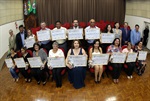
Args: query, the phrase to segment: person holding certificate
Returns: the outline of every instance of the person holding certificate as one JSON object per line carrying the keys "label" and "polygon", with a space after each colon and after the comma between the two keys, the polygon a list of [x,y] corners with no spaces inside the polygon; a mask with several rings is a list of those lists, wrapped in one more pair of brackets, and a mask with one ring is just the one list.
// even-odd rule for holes
{"label": "person holding certificate", "polygon": [[21,48],[21,53],[24,60],[26,64],[26,67],[24,68],[19,68],[19,69],[21,73],[24,77],[26,82],[31,82],[31,72],[27,72],[30,70],[29,64],[27,58],[31,57],[31,55],[26,51],[26,47],[22,47],[24,48]]}
{"label": "person holding certificate", "polygon": [[[66,55],[67,51],[67,44],[66,39],[59,39],[61,40],[56,40],[56,41],[59,45],[59,47],[64,49]],[[55,24],[56,27],[52,30],[63,29],[64,29],[66,33],[67,36],[67,29],[66,28],[61,26],[61,22],[60,21],[56,21]]]}
{"label": "person holding certificate", "polygon": [[[98,28],[95,24],[95,20],[93,19],[92,19],[89,21],[90,25],[89,26],[84,29]],[[87,48],[88,48],[93,45],[94,39],[88,40],[86,38],[88,46]]]}
{"label": "person holding certificate", "polygon": [[44,86],[46,83],[46,77],[47,79],[46,75],[47,65],[46,66],[47,60],[47,56],[46,52],[42,49],[41,49],[39,44],[37,43],[36,42],[33,46],[34,50],[33,53],[33,57],[40,57],[42,62],[43,62],[43,66],[42,64],[40,68],[38,67],[34,69],[33,70],[35,79],[36,79],[38,86],[42,80]]}
{"label": "person holding certificate", "polygon": [[[41,46],[41,47],[47,50],[48,52],[52,47],[52,42],[50,40],[49,38],[49,40],[41,41],[40,40]],[[48,28],[46,28],[46,23],[45,22],[41,22],[41,30],[39,31],[49,31],[50,33],[50,29]],[[43,32],[42,34],[44,35]]]}
{"label": "person holding certificate", "polygon": [[114,28],[112,29],[113,31],[114,34],[115,32],[115,38],[119,38],[120,40],[120,44],[121,46],[122,36],[122,30],[120,30],[120,27],[119,22],[116,22]]}
{"label": "person holding certificate", "polygon": [[[129,62],[125,64],[129,67],[126,69],[127,77],[128,79],[132,79],[133,78],[132,75],[134,70],[135,64],[135,62]],[[127,43],[127,48],[124,48],[122,51],[122,53],[133,53],[132,46],[130,42]]]}
{"label": "person holding certificate", "polygon": [[[102,48],[100,46],[100,41],[98,40],[94,40],[93,45],[89,52],[89,61],[92,61],[92,55],[95,54],[102,54]],[[100,83],[101,76],[103,72],[103,66],[101,65],[94,65],[95,73],[95,83]],[[92,63],[91,62],[91,64],[92,64]]]}
{"label": "person holding certificate", "polygon": [[[112,76],[114,84],[115,83],[119,83],[119,77],[121,72],[122,64],[118,63],[111,63],[112,69],[113,67],[113,72]],[[120,46],[120,39],[119,38],[115,38],[112,44],[112,45],[109,46],[107,52],[108,54],[109,52],[111,56],[113,52],[114,54],[115,52],[120,53],[122,52],[122,50]],[[109,57],[112,59],[113,59],[113,57]],[[111,60],[110,62],[112,62]]]}
{"label": "person holding certificate", "polygon": [[[138,60],[137,63],[138,63],[138,67],[136,68],[137,70],[138,75],[140,76],[144,73],[146,65],[146,60]],[[135,48],[135,52],[143,51],[144,50],[143,47],[143,42],[141,40]]]}
{"label": "person holding certificate", "polygon": [[74,40],[72,46],[72,47],[73,48],[69,49],[66,60],[66,64],[69,69],[68,74],[68,76],[70,83],[73,83],[74,88],[78,89],[84,87],[85,86],[84,82],[85,76],[86,75],[85,72],[85,68],[83,67],[78,66],[80,67],[74,67],[73,65],[69,60],[69,56],[72,55],[76,56],[81,55],[86,55],[86,53],[84,49],[79,47],[82,47],[80,46],[81,44],[79,40]]}
{"label": "person holding certificate", "polygon": [[[106,26],[104,32],[109,34],[113,34],[112,28],[110,24],[109,24],[107,25]],[[107,53],[106,52],[107,47],[111,45],[113,43],[102,43],[102,45],[103,53]]]}
{"label": "person holding certificate", "polygon": [[[18,82],[19,78],[18,73],[16,71],[17,68],[15,64],[11,64],[13,65],[12,68],[9,69],[9,70],[11,74],[14,79],[14,81]],[[11,55],[10,53],[10,57],[14,62],[14,59],[18,57],[16,52],[15,52],[14,48],[11,48],[10,51]]]}
{"label": "person holding certificate", "polygon": [[[61,74],[62,68],[54,68],[50,66],[47,67],[50,69],[52,69],[53,75],[53,77],[56,82],[56,86],[57,88],[62,86],[62,81]],[[60,57],[64,57],[64,54],[62,50],[57,47],[59,47],[57,42],[55,42],[52,44],[53,50],[52,48],[49,52],[49,57],[57,57],[55,58]]]}
{"label": "person holding certificate", "polygon": [[[27,38],[25,39],[30,39],[34,38],[36,42],[36,38],[34,34],[32,34],[32,32],[29,28],[27,31]],[[33,52],[33,48],[27,48],[30,50]]]}

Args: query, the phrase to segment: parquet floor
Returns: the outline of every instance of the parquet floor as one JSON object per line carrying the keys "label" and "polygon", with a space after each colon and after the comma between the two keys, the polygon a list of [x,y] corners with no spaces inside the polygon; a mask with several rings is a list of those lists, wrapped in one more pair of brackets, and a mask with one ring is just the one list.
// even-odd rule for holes
{"label": "parquet floor", "polygon": [[95,84],[94,81],[94,76],[92,76],[88,71],[87,73],[85,82],[86,86],[84,88],[78,89],[74,89],[72,85],[68,82],[67,75],[66,73],[63,77],[63,84],[62,88],[56,88],[55,86],[55,82],[50,80],[48,82],[44,87],[41,83],[41,85],[37,85],[35,80],[34,80],[30,83],[26,83],[23,78],[20,78],[19,82],[17,83],[13,82],[12,78],[8,70],[4,65],[4,67],[0,73],[0,101],[150,101],[150,53],[148,56],[147,63],[148,61],[147,67],[145,72],[142,76],[138,76],[135,72],[133,75],[133,79],[128,80],[124,72],[122,71],[119,84],[113,84],[112,80],[110,75],[108,79],[106,75],[105,75],[100,84]]}

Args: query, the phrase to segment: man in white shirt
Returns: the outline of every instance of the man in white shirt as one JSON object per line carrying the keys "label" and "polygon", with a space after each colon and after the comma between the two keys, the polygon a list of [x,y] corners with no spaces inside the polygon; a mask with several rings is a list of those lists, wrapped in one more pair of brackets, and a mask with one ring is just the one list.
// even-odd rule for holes
{"label": "man in white shirt", "polygon": [[[46,49],[48,52],[51,48],[52,50],[52,41],[50,39],[45,41],[40,41],[41,45],[41,47]],[[50,29],[48,28],[46,28],[46,23],[45,22],[41,22],[41,30],[40,31],[48,30],[50,33]]]}
{"label": "man in white shirt", "polygon": [[[66,55],[67,51],[67,44],[66,39],[62,39],[60,40],[56,40],[56,41],[59,45],[59,47],[64,49]],[[55,24],[56,27],[52,30],[63,29],[64,29],[66,33],[66,37],[67,35],[67,29],[66,28],[61,26],[61,22],[60,21],[56,21]]]}
{"label": "man in white shirt", "polygon": [[[98,28],[95,24],[95,21],[96,20],[92,19],[89,21],[90,25],[89,26],[84,29]],[[90,40],[86,39],[87,41],[88,47],[92,46],[94,41],[95,40]]]}

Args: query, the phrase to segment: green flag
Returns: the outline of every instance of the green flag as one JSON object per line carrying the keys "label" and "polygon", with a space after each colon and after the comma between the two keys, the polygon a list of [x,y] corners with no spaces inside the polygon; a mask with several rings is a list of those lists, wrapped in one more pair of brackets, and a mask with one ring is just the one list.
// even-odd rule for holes
{"label": "green flag", "polygon": [[36,14],[36,4],[35,0],[34,1],[32,5],[33,13],[34,14]]}
{"label": "green flag", "polygon": [[32,8],[30,0],[28,0],[28,13],[29,15],[32,11]]}

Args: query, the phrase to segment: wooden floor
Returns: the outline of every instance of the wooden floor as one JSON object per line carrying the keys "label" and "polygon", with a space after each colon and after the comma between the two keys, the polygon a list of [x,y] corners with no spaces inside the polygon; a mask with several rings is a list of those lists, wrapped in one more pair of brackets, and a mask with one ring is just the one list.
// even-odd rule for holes
{"label": "wooden floor", "polygon": [[37,85],[35,80],[34,80],[30,83],[26,83],[22,77],[20,79],[18,83],[13,82],[12,78],[8,70],[4,65],[4,67],[0,73],[0,101],[150,101],[150,53],[147,60],[148,64],[145,72],[142,76],[138,76],[135,72],[133,75],[133,79],[128,80],[124,72],[122,71],[119,84],[114,84],[112,81],[111,77],[107,78],[105,74],[105,76],[102,80],[100,84],[95,84],[94,82],[94,78],[87,70],[87,74],[85,82],[86,86],[84,88],[78,89],[74,89],[72,85],[68,82],[67,75],[67,74],[63,76],[63,84],[62,88],[57,88],[55,87],[55,83],[50,80],[48,82],[44,87],[41,83],[41,85]]}

